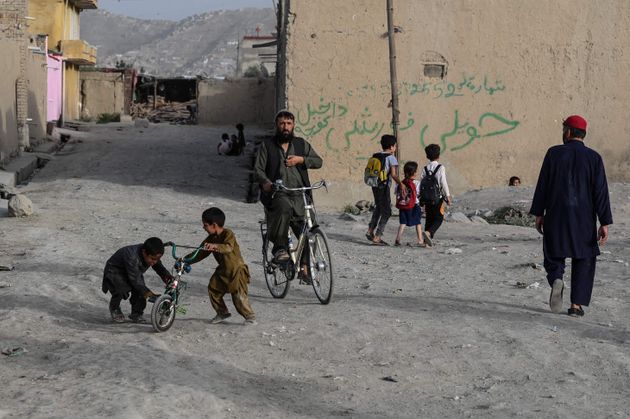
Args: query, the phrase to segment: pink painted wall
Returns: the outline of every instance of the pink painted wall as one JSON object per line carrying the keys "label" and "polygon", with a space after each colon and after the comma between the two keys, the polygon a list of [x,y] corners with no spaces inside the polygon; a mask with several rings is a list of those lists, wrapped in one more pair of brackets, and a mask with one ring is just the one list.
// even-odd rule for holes
{"label": "pink painted wall", "polygon": [[62,102],[63,98],[62,91],[62,84],[63,62],[61,56],[52,55],[48,55],[47,61],[48,73],[48,96],[47,117],[47,121],[54,121],[59,120],[62,110]]}

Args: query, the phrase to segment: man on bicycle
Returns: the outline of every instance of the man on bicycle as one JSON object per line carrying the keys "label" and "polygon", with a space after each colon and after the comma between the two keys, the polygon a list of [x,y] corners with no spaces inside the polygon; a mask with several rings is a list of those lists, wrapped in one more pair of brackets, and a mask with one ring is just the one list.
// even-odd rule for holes
{"label": "man on bicycle", "polygon": [[310,186],[308,170],[321,168],[323,161],[307,141],[302,138],[294,136],[295,117],[290,111],[282,110],[275,116],[276,132],[275,136],[264,141],[258,151],[254,167],[254,180],[261,185],[261,201],[264,205],[267,219],[269,240],[274,244],[272,252],[276,263],[285,263],[289,260],[288,245],[288,232],[290,227],[298,235],[305,215],[304,202],[300,192],[273,191],[273,183],[279,178],[287,188],[296,188]]}

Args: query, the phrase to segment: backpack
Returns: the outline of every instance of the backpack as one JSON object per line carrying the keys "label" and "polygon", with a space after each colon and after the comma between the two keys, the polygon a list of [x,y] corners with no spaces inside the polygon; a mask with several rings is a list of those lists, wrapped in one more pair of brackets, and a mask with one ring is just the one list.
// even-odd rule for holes
{"label": "backpack", "polygon": [[414,208],[416,201],[417,196],[415,183],[410,179],[405,179],[401,182],[407,187],[407,195],[403,197],[402,192],[400,187],[397,188],[396,197],[396,202],[395,206],[400,210],[409,210]]}
{"label": "backpack", "polygon": [[383,185],[387,182],[388,178],[388,174],[385,169],[385,161],[388,155],[389,154],[383,153],[376,153],[368,159],[367,164],[364,171],[364,183],[369,186],[373,187],[377,187]]}
{"label": "backpack", "polygon": [[427,166],[424,167],[425,176],[422,178],[420,186],[420,205],[429,205],[434,206],[438,204],[442,198],[442,191],[437,178],[436,175],[441,166],[439,163],[438,165],[433,171],[429,171]]}

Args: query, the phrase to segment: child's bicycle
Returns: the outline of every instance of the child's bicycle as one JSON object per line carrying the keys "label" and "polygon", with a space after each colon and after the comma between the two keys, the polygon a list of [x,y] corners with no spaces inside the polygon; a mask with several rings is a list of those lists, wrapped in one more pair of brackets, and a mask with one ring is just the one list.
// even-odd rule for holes
{"label": "child's bicycle", "polygon": [[156,332],[164,332],[168,330],[174,322],[177,311],[185,315],[185,308],[180,305],[182,301],[182,293],[187,287],[187,282],[181,279],[183,273],[190,273],[191,269],[189,262],[194,259],[202,248],[198,247],[179,246],[196,249],[190,259],[178,258],[176,254],[177,245],[171,242],[166,242],[165,246],[172,246],[172,256],[176,261],[173,278],[166,286],[163,294],[156,299],[151,310],[151,323]]}
{"label": "child's bicycle", "polygon": [[[302,193],[305,209],[305,221],[298,237],[296,246],[292,246],[290,239],[289,248],[290,258],[288,262],[280,263],[273,262],[272,247],[267,234],[267,220],[260,220],[260,226],[263,244],[262,249],[264,274],[269,291],[274,298],[284,298],[288,293],[290,281],[294,279],[304,260],[307,266],[305,281],[311,283],[317,297],[322,304],[328,304],[331,300],[333,289],[333,272],[330,252],[325,234],[318,225],[314,224],[316,215],[314,205],[309,196],[308,191],[319,189],[323,187],[327,189],[327,183],[323,180],[309,187],[295,188],[286,188],[279,179],[274,185],[274,193],[285,191],[296,191]],[[291,231],[288,236],[291,240]]]}

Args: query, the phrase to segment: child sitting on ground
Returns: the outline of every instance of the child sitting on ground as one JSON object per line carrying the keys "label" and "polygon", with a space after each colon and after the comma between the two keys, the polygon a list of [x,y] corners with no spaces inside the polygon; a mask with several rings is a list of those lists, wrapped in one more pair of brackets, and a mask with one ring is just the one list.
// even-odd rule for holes
{"label": "child sitting on ground", "polygon": [[436,233],[443,221],[445,210],[445,203],[451,205],[451,197],[446,179],[445,168],[438,161],[440,154],[440,146],[436,144],[429,144],[425,149],[426,157],[430,162],[423,170],[421,174],[420,204],[425,206],[425,230],[423,234],[424,240],[427,246],[431,247]]}
{"label": "child sitting on ground", "polygon": [[422,235],[421,214],[421,209],[419,204],[420,182],[416,179],[418,167],[418,163],[410,161],[404,164],[403,169],[405,177],[402,182],[406,186],[408,191],[406,195],[402,194],[397,185],[395,192],[397,197],[397,201],[396,205],[399,210],[399,226],[397,235],[395,239],[395,246],[400,246],[403,233],[405,226],[416,227],[417,240],[415,246],[420,247],[425,247]]}
{"label": "child sitting on ground", "polygon": [[[255,324],[255,314],[251,307],[248,297],[248,284],[250,280],[249,270],[241,255],[240,248],[232,231],[224,227],[225,213],[215,206],[204,211],[202,215],[203,229],[208,233],[208,237],[202,242],[203,250],[190,262],[191,264],[201,261],[212,253],[217,261],[218,265],[208,284],[208,291],[212,307],[217,313],[215,317],[211,319],[210,324],[221,323],[231,316],[223,298],[226,293],[231,294],[233,303],[238,313],[242,315],[249,324]],[[192,253],[184,257],[190,259]]]}
{"label": "child sitting on ground", "polygon": [[230,153],[232,146],[229,135],[228,133],[223,133],[221,138],[221,142],[217,145],[217,153],[220,155],[228,155],[228,153]]}
{"label": "child sitting on ground", "polygon": [[164,253],[164,244],[158,237],[151,237],[141,244],[126,246],[115,252],[106,263],[103,276],[102,289],[104,293],[110,292],[112,296],[109,305],[110,313],[114,322],[121,323],[125,321],[125,317],[120,307],[121,301],[130,297],[131,309],[130,320],[135,323],[146,323],[143,314],[146,304],[146,299],[154,300],[158,295],[153,293],[145,284],[143,274],[151,267],[160,276],[164,283],[168,283],[173,277],[159,260]]}

